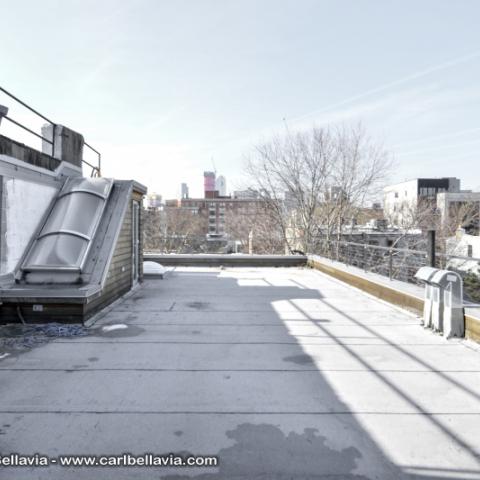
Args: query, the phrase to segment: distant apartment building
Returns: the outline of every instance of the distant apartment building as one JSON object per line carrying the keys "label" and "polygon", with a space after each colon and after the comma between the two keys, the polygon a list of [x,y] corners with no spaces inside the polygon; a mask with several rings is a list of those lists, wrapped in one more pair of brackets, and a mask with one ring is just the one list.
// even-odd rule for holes
{"label": "distant apartment building", "polygon": [[478,235],[480,215],[480,192],[462,191],[458,192],[444,192],[437,194],[437,201],[436,199],[437,210],[443,222],[445,222],[448,218],[462,220],[462,226],[470,233],[474,232]]}
{"label": "distant apartment building", "polygon": [[349,200],[348,194],[345,191],[341,186],[337,186],[333,185],[335,186],[329,186],[326,191],[325,194],[325,201],[327,202],[338,203],[342,201],[344,202],[348,202]]}
{"label": "distant apartment building", "polygon": [[162,196],[159,194],[155,193],[151,193],[146,195],[145,199],[144,204],[147,209],[160,209],[163,207],[162,200]]}
{"label": "distant apartment building", "polygon": [[456,193],[460,192],[460,179],[452,177],[444,178],[419,178],[389,186],[384,188],[383,193],[385,216],[389,219],[392,224],[400,226],[410,225],[413,221],[417,210],[420,205],[425,205],[429,207],[434,211],[437,207],[437,194],[442,193]]}
{"label": "distant apartment building", "polygon": [[257,211],[259,206],[262,202],[256,199],[237,199],[229,197],[214,197],[216,198],[192,199],[183,199],[176,205],[180,208],[189,210],[194,215],[198,215],[204,219],[204,232],[208,239],[220,239],[224,237],[229,233],[226,228],[227,218],[234,215],[254,215]]}
{"label": "distant apartment building", "polygon": [[260,198],[260,194],[256,190],[250,189],[246,189],[248,190],[237,190],[233,192],[233,198],[239,200],[252,200]]}
{"label": "distant apartment building", "polygon": [[225,195],[226,191],[226,180],[224,176],[216,177],[215,172],[205,171],[203,175],[204,181],[204,198],[189,198],[188,193],[188,188],[186,194],[182,194],[180,199],[165,200],[165,209],[167,214],[174,209],[179,209],[183,212],[187,212],[196,217],[196,221],[200,220],[200,224],[203,225],[202,232],[208,240],[222,240],[226,239],[229,233],[227,230],[227,219],[238,218],[255,214],[263,203],[259,198],[258,193],[252,190],[239,191],[235,191],[233,197]]}

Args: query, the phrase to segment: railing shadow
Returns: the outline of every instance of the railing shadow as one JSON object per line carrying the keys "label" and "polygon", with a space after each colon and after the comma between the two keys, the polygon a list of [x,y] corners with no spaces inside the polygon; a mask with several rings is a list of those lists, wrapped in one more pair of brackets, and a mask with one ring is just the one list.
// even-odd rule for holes
{"label": "railing shadow", "polygon": [[[265,347],[270,355],[281,357],[289,366],[273,370],[268,365],[255,364],[255,368],[239,370],[252,373],[246,384],[253,397],[260,391],[268,390],[269,406],[264,400],[251,403],[252,408],[247,411],[235,405],[229,405],[231,414],[248,414],[249,420],[226,432],[226,436],[236,443],[219,451],[220,466],[217,472],[193,476],[169,475],[163,478],[170,480],[193,478],[202,480],[239,479],[327,479],[363,480],[368,478],[397,479],[471,478],[476,474],[480,475],[480,470],[445,469],[433,467],[413,467],[405,469],[395,463],[355,417],[361,413],[348,406],[340,397],[313,358],[304,351],[305,342],[299,343],[297,335],[293,335],[286,326],[286,320],[295,324],[309,322],[321,331],[321,337],[329,340],[358,362],[361,366],[411,407],[413,411],[425,418],[453,443],[478,461],[478,453],[447,426],[434,417],[409,394],[379,371],[349,346],[350,336],[337,336],[294,303],[296,299],[320,300],[326,306],[352,323],[365,329],[369,336],[374,336],[413,359],[418,359],[332,304],[322,292],[295,281],[289,286],[277,286],[264,277],[264,286],[240,286],[238,276],[224,272],[216,280],[222,284],[218,292],[230,291],[231,295],[244,299],[254,313],[258,307],[265,322],[276,321],[281,336],[286,335],[288,342],[266,341]],[[287,302],[291,307],[282,318],[271,305],[280,301]],[[288,432],[279,417],[285,418],[295,416],[295,431]],[[237,311],[225,302],[225,309],[217,306],[208,311],[233,315]],[[203,285],[195,294],[209,296]],[[441,372],[431,370],[447,381],[453,380]],[[367,465],[375,475],[370,477],[362,468]],[[260,325],[255,322],[238,324],[243,326]],[[465,392],[477,398],[475,392],[465,388]],[[422,366],[430,369],[429,363],[419,360]],[[233,343],[240,345],[246,343],[237,338]],[[319,336],[301,335],[302,340]],[[267,328],[273,327],[275,323],[264,323]],[[237,357],[225,360],[235,363]],[[286,356],[285,343],[290,345]],[[294,320],[288,320],[289,313]],[[227,368],[233,372],[239,369]],[[454,385],[464,386],[455,381]],[[248,363],[248,358],[242,361]]]}

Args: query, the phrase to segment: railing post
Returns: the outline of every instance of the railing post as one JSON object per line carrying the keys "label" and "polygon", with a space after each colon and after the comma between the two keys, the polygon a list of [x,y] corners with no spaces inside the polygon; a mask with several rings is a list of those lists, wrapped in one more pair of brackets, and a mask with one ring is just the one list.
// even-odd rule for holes
{"label": "railing post", "polygon": [[390,247],[389,252],[388,270],[389,272],[389,280],[391,281],[393,277],[393,251]]}
{"label": "railing post", "polygon": [[427,254],[428,266],[433,267],[435,267],[436,263],[435,252],[435,230],[428,230],[427,233]]}
{"label": "railing post", "polygon": [[0,125],[2,121],[2,118],[7,116],[9,110],[8,107],[1,105],[0,106]]}
{"label": "railing post", "polygon": [[51,155],[54,159],[55,157],[55,143],[56,129],[56,125],[54,124],[52,124],[52,137],[51,150],[52,148]]}

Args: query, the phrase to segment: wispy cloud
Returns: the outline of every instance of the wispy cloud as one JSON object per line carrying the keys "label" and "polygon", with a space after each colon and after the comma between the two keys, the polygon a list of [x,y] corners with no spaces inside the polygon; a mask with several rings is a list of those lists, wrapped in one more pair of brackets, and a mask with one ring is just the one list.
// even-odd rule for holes
{"label": "wispy cloud", "polygon": [[79,76],[76,84],[78,92],[84,92],[92,88],[93,88],[103,80],[109,78],[109,72],[119,61],[119,56],[112,53],[108,53],[99,61],[91,66],[89,70],[84,71],[82,75]]}
{"label": "wispy cloud", "polygon": [[436,65],[410,74],[395,80],[368,90],[322,108],[317,110],[312,111],[296,117],[289,118],[289,122],[295,122],[306,119],[305,118],[318,116],[318,115],[328,111],[337,109],[343,106],[371,96],[411,82],[445,69],[451,68],[458,65],[480,57],[480,51],[476,51]]}
{"label": "wispy cloud", "polygon": [[153,133],[159,128],[171,122],[181,114],[186,111],[186,105],[179,105],[169,109],[162,113],[158,115],[152,120],[146,123],[142,128],[142,132],[146,135]]}
{"label": "wispy cloud", "polygon": [[410,151],[401,152],[397,155],[400,157],[413,156],[417,156],[424,153],[428,153],[437,151],[453,149],[457,149],[465,147],[470,147],[471,145],[475,145],[480,144],[480,139],[473,140],[454,144],[445,144],[429,147],[424,148]]}
{"label": "wispy cloud", "polygon": [[480,127],[473,128],[465,129],[459,131],[451,132],[441,135],[437,135],[423,138],[419,140],[404,142],[402,144],[394,145],[393,148],[401,148],[433,142],[440,140],[442,140],[459,137],[471,134],[480,132]]}

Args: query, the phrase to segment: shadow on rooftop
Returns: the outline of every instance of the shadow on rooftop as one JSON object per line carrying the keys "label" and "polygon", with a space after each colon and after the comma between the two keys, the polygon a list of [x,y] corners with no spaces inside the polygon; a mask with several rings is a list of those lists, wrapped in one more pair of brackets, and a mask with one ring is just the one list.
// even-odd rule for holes
{"label": "shadow on rooftop", "polygon": [[[330,479],[361,480],[377,478],[386,479],[433,479],[442,478],[471,479],[473,474],[480,476],[480,470],[444,469],[435,466],[402,468],[393,462],[358,421],[355,412],[339,398],[335,390],[320,370],[313,370],[317,375],[307,378],[290,370],[289,375],[280,381],[289,383],[287,387],[292,397],[290,401],[274,398],[278,386],[272,386],[271,408],[267,409],[258,404],[249,412],[237,411],[234,404],[225,407],[233,413],[247,413],[264,417],[261,423],[241,422],[235,429],[225,432],[226,437],[236,443],[217,452],[220,462],[218,471],[189,476],[173,474],[162,477],[166,480],[181,480],[191,478],[205,480],[250,479],[311,480]],[[478,400],[477,394],[444,373],[434,369],[428,363],[403,349],[358,320],[354,316],[340,310],[319,291],[297,282],[291,286],[276,286],[267,280],[264,286],[239,286],[236,278],[229,278],[225,272],[214,280],[210,275],[208,281],[222,282],[221,292],[230,291],[248,301],[261,289],[265,308],[280,300],[288,301],[294,311],[298,311],[335,344],[339,346],[392,392],[408,404],[414,411],[425,419],[454,445],[478,461],[478,453],[445,424],[433,416],[396,382],[388,378],[348,346],[347,337],[336,336],[320,323],[329,321],[329,312],[339,314],[354,325],[364,328],[369,337],[375,337],[404,354],[444,380]],[[321,313],[325,318],[319,321],[293,303],[292,299],[304,299],[321,300],[329,310]],[[315,365],[313,358],[304,352],[296,337],[290,334],[275,310],[264,308],[275,314],[291,340],[298,345],[298,351],[283,360],[300,365]],[[276,415],[296,416],[298,431],[286,431],[282,426],[268,422]],[[252,394],[263,387],[261,378],[252,376],[248,387]],[[207,296],[205,281],[194,294]],[[272,343],[271,350],[282,348]],[[182,274],[177,272],[178,277],[181,281]]]}

